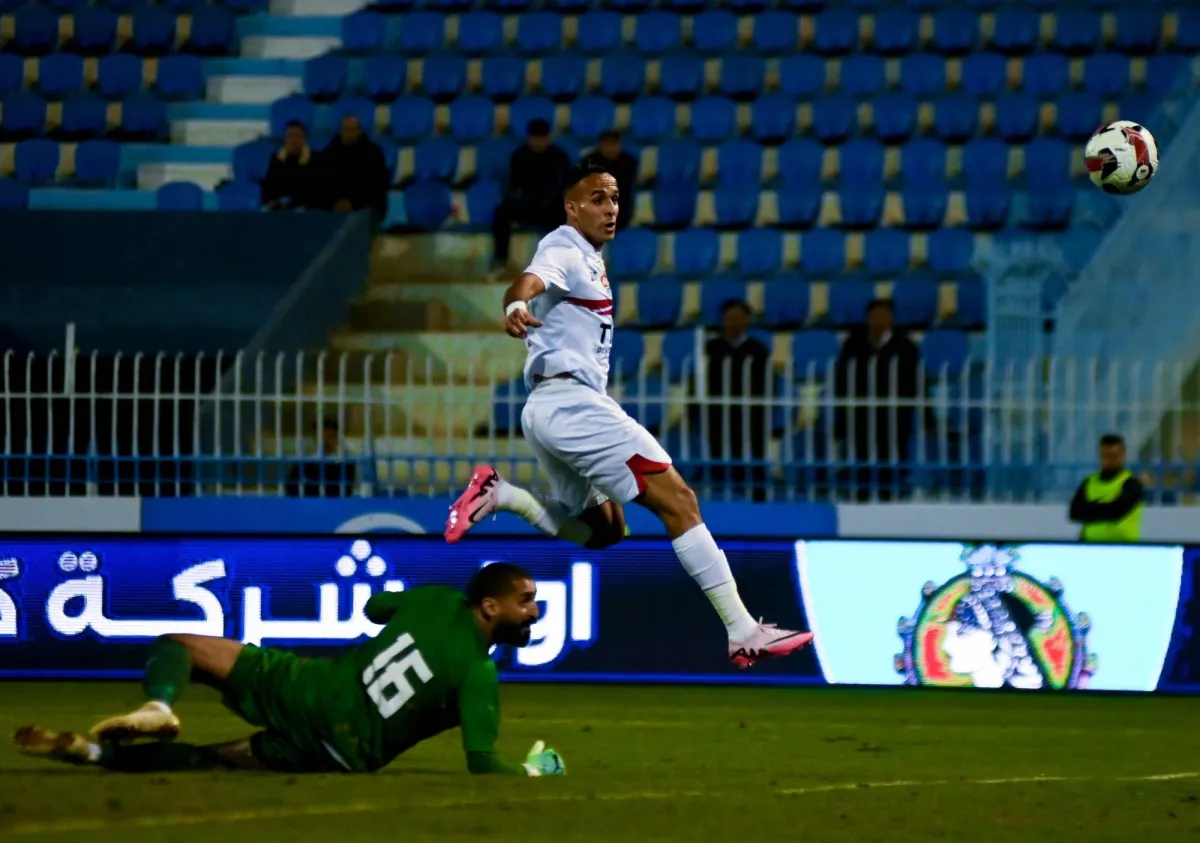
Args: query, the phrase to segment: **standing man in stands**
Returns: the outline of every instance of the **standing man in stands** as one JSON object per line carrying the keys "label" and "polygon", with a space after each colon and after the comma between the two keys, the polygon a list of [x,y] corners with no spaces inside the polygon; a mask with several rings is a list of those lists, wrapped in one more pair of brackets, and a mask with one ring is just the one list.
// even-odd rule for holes
{"label": "standing man in stands", "polygon": [[1082,523],[1081,541],[1095,543],[1137,542],[1140,537],[1141,519],[1144,506],[1144,486],[1125,466],[1126,448],[1123,438],[1116,434],[1106,434],[1099,441],[1099,471],[1090,475],[1080,484],[1070,504],[1069,517],[1072,522]]}
{"label": "standing man in stands", "polygon": [[545,231],[553,229],[561,224],[564,218],[562,195],[564,179],[571,162],[566,153],[552,142],[550,123],[537,117],[529,122],[527,128],[527,143],[513,152],[510,160],[509,183],[505,197],[495,211],[492,228],[494,249],[493,256],[493,276],[498,277],[503,274],[508,262],[513,223],[526,224]]}
{"label": "standing man in stands", "polygon": [[611,129],[601,133],[597,148],[583,159],[584,165],[593,165],[613,175],[616,180],[621,198],[621,203],[617,221],[618,230],[625,230],[631,222],[635,204],[634,193],[638,167],[638,159],[630,153],[622,149],[620,133]]}

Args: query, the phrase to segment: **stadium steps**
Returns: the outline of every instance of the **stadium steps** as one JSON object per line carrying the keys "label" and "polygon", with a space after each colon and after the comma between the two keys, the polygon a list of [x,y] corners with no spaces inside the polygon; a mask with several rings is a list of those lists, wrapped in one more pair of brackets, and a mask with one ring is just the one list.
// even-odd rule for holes
{"label": "stadium steps", "polygon": [[246,57],[272,59],[306,59],[313,58],[340,47],[342,18],[338,16],[329,16],[326,12],[323,16],[279,15],[273,14],[252,16],[238,20],[238,33],[241,39],[241,54]]}

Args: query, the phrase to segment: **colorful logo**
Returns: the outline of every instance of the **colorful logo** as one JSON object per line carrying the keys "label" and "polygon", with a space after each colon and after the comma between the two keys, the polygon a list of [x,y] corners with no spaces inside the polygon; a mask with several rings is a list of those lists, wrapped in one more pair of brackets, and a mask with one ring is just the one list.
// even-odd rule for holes
{"label": "colorful logo", "polygon": [[1044,583],[1016,569],[1020,558],[1017,548],[983,545],[966,547],[960,557],[967,571],[940,585],[928,581],[922,589],[923,598],[913,618],[901,617],[898,627],[904,651],[895,656],[895,667],[908,685],[1035,689],[1078,689],[1086,686],[1097,665],[1096,656],[1088,651],[1087,640],[1091,624],[1087,614],[1071,615],[1063,599],[1063,586],[1056,577]]}

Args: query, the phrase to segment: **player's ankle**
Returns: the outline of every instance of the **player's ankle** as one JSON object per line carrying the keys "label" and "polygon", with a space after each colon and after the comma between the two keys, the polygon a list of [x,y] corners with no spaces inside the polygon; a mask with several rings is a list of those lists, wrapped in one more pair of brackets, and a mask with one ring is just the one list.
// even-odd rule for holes
{"label": "player's ankle", "polygon": [[158,711],[164,714],[172,714],[173,712],[170,704],[162,700],[150,700],[143,705],[143,708]]}

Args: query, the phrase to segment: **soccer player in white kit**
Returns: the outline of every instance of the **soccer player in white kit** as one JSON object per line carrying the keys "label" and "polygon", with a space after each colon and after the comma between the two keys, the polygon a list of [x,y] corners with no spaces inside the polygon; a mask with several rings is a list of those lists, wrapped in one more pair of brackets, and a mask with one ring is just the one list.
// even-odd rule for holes
{"label": "soccer player in white kit", "polygon": [[595,550],[615,545],[625,534],[623,506],[635,501],[652,511],[663,522],[680,562],[705,593],[727,627],[730,661],[743,669],[764,658],[789,654],[811,642],[812,633],[787,630],[755,620],[741,601],[729,564],[702,520],[696,496],[676,470],[659,442],[606,393],[613,334],[613,302],[600,247],[615,238],[619,201],[616,178],[597,167],[580,164],[567,173],[564,196],[567,222],[543,238],[528,269],[508,288],[504,300],[507,332],[526,343],[525,379],[530,392],[522,414],[523,434],[550,481],[551,497],[540,497],[504,481],[490,465],[477,466],[464,493],[451,506],[444,537],[456,543],[473,525],[497,511],[512,512],[543,532]]}

